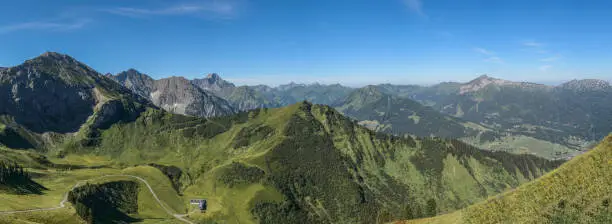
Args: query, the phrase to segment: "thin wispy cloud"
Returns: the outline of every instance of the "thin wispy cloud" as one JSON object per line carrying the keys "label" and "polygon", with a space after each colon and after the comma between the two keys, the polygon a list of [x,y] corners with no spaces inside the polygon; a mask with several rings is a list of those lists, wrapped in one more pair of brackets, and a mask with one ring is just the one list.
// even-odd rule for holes
{"label": "thin wispy cloud", "polygon": [[84,27],[92,21],[89,19],[78,19],[71,21],[54,22],[44,21],[36,21],[19,23],[0,26],[0,34],[28,30],[38,30],[59,31],[63,31],[79,29]]}
{"label": "thin wispy cloud", "polygon": [[558,54],[555,54],[550,52],[550,46],[546,47],[547,45],[543,43],[535,41],[525,41],[520,44],[526,48],[524,50],[538,54],[543,55],[538,60],[538,61],[548,63],[545,65],[543,65],[539,67],[540,72],[541,71],[546,71],[548,70],[553,66],[549,64],[559,60],[562,57]]}
{"label": "thin wispy cloud", "polygon": [[495,53],[486,49],[477,47],[473,49],[475,52],[485,55],[494,55]]}
{"label": "thin wispy cloud", "polygon": [[235,14],[237,6],[235,2],[227,1],[203,1],[205,2],[193,3],[186,3],[166,6],[166,7],[157,8],[125,7],[120,7],[101,10],[106,12],[118,15],[132,17],[164,16],[170,16],[193,15],[206,14],[208,15],[213,14],[219,16],[230,16]]}
{"label": "thin wispy cloud", "polygon": [[556,61],[560,59],[560,56],[553,56],[551,57],[541,58],[540,61],[545,62],[552,62]]}
{"label": "thin wispy cloud", "polygon": [[474,50],[474,51],[480,54],[486,58],[482,59],[486,62],[500,64],[504,63],[503,59],[499,58],[501,57],[496,56],[496,53],[490,50],[484,48],[478,47],[472,49]]}
{"label": "thin wispy cloud", "polygon": [[543,44],[545,43],[534,41],[524,41],[520,43],[522,44],[521,45],[526,48],[523,50],[528,51],[530,51],[539,54],[546,54],[548,53],[548,49],[547,51],[544,46],[547,44]]}
{"label": "thin wispy cloud", "polygon": [[421,0],[403,0],[404,4],[406,5],[409,10],[416,14],[420,16],[426,17],[427,16],[424,11],[423,9],[423,5]]}
{"label": "thin wispy cloud", "polygon": [[539,67],[539,70],[543,72],[545,72],[549,70],[554,66],[551,65],[543,65]]}
{"label": "thin wispy cloud", "polygon": [[533,41],[526,41],[521,44],[527,47],[529,47],[538,48],[544,46],[544,44],[539,42]]}

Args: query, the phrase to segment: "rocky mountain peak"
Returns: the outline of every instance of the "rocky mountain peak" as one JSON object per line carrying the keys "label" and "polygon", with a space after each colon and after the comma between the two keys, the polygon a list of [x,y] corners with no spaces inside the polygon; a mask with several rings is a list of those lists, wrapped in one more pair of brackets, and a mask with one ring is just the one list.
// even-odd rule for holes
{"label": "rocky mountain peak", "polygon": [[129,79],[152,79],[151,77],[138,71],[138,70],[131,68],[127,70],[119,73],[116,75],[116,79],[121,81]]}
{"label": "rocky mountain peak", "polygon": [[215,73],[210,73],[205,78],[201,79],[197,79],[191,80],[191,83],[200,88],[214,93],[218,95],[223,97],[227,97],[232,91],[236,87],[233,83],[223,80],[219,75]]}
{"label": "rocky mountain peak", "polygon": [[467,83],[470,84],[488,84],[496,82],[510,82],[505,80],[495,78],[488,75],[486,74],[484,74],[476,78],[469,82]]}
{"label": "rocky mountain peak", "polygon": [[206,78],[211,81],[216,81],[221,80],[221,77],[216,73],[212,73],[208,74]]}
{"label": "rocky mountain peak", "polygon": [[56,59],[63,58],[72,58],[67,55],[56,52],[46,52],[42,54],[38,57],[47,58],[58,58]]}
{"label": "rocky mountain peak", "polygon": [[608,81],[596,79],[583,79],[581,80],[574,80],[564,83],[560,86],[561,88],[566,89],[577,91],[596,91],[610,89],[611,87],[610,83]]}
{"label": "rocky mountain peak", "polygon": [[65,64],[81,64],[80,62],[73,58],[65,54],[63,54],[55,52],[45,52],[37,57],[29,60],[27,60],[25,64],[29,64],[33,63],[42,62],[46,64],[48,63]]}
{"label": "rocky mountain peak", "polygon": [[[54,52],[47,52],[37,57],[29,60],[0,74],[0,95],[8,96],[0,100],[0,114],[5,114],[14,118],[15,122],[31,131],[38,133],[50,132],[65,133],[76,132],[89,119],[93,119],[90,128],[103,128],[107,125],[122,119],[130,119],[137,115],[143,108],[149,106],[148,102],[134,95],[127,89],[112,81],[86,65],[67,55]],[[128,103],[123,105],[120,100]]]}
{"label": "rocky mountain peak", "polygon": [[485,80],[492,80],[495,78],[488,76],[490,75],[484,74],[480,76],[475,79],[476,80],[480,81]]}
{"label": "rocky mountain peak", "polygon": [[477,91],[491,84],[500,85],[510,84],[513,82],[509,81],[495,78],[491,77],[488,75],[484,74],[469,82],[465,84],[460,87],[460,94],[463,94]]}
{"label": "rocky mountain peak", "polygon": [[233,107],[225,100],[203,90],[188,80],[183,77],[172,76],[172,77],[162,79],[154,81],[154,90],[150,95],[153,103],[170,112],[174,113],[204,117],[209,117],[233,114],[235,111]]}
{"label": "rocky mountain peak", "polygon": [[143,97],[147,98],[151,97],[149,95],[151,92],[153,87],[154,79],[149,76],[131,68],[116,75],[110,77],[113,79],[134,92]]}

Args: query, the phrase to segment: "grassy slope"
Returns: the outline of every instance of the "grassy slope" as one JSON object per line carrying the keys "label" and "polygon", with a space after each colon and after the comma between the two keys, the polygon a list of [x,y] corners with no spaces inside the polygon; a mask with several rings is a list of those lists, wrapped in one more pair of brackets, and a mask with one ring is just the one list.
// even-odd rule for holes
{"label": "grassy slope", "polygon": [[[119,175],[123,174],[139,176],[147,180],[159,197],[166,205],[177,213],[185,213],[186,203],[174,190],[168,178],[156,168],[145,166],[130,167],[125,169],[111,168],[98,168],[94,169],[83,167],[77,168],[79,163],[103,165],[110,165],[104,157],[88,156],[79,156],[73,155],[68,158],[54,161],[70,162],[72,169],[40,161],[40,155],[35,153],[8,149],[1,149],[0,159],[14,161],[26,167],[33,175],[33,179],[47,188],[42,195],[20,195],[0,193],[0,207],[0,211],[56,207],[63,198],[65,193],[78,182],[86,180],[90,183],[100,183],[119,180],[127,180],[134,181],[134,178],[122,177],[102,177],[106,175]],[[81,223],[82,221],[75,213],[69,202],[66,208],[50,211],[23,213],[11,215],[0,215],[0,223]],[[140,184],[138,213],[132,216],[142,219],[144,223],[175,223],[174,218],[170,216],[161,208],[143,183],[137,182]]]}
{"label": "grassy slope", "polygon": [[[344,221],[363,222],[372,221],[348,211],[341,211],[341,207],[354,207],[366,209],[371,205],[381,207],[377,211],[384,220],[386,214],[405,209],[406,205],[400,199],[414,198],[418,207],[424,207],[427,200],[436,200],[438,212],[451,211],[515,186],[544,172],[546,166],[536,165],[525,174],[518,172],[518,163],[507,169],[502,168],[500,158],[486,154],[495,162],[490,162],[472,154],[482,154],[465,145],[453,146],[446,140],[422,139],[411,143],[383,135],[378,135],[353,123],[329,107],[301,103],[284,108],[257,110],[227,118],[208,120],[178,116],[150,110],[134,123],[117,125],[102,133],[101,145],[94,149],[77,149],[83,152],[92,150],[101,155],[110,155],[117,165],[134,165],[154,161],[161,164],[178,166],[187,172],[186,185],[192,185],[184,189],[185,198],[208,198],[210,202],[209,213],[191,215],[195,220],[227,220],[231,222],[252,223],[256,217],[251,209],[258,203],[269,202],[273,204],[292,203],[304,207],[303,211],[319,217],[326,213],[339,217],[327,221],[340,222]],[[233,162],[239,162],[266,171],[266,176],[263,180],[231,187],[219,181],[225,174],[223,170]],[[335,175],[340,181],[303,186],[298,199],[288,199],[297,189],[284,189],[294,183],[303,181],[323,180]],[[350,198],[360,194],[369,194],[366,202],[355,202]],[[273,131],[263,137],[255,134],[268,129]],[[458,147],[465,147],[470,153],[458,153]],[[330,204],[333,200],[349,201],[341,204]],[[329,164],[318,164],[324,157]],[[306,168],[319,172],[314,174],[302,168]],[[460,179],[462,184],[453,184]],[[398,191],[406,193],[392,193]]]}
{"label": "grassy slope", "polygon": [[434,218],[410,221],[405,223],[550,223],[610,223],[612,219],[612,212],[610,204],[612,188],[612,136],[609,136],[593,150],[573,159],[552,172],[532,182],[526,184],[513,191],[503,194],[454,213]]}
{"label": "grassy slope", "polygon": [[[193,198],[209,198],[209,211],[205,213],[191,213],[190,218],[202,222],[224,220],[230,223],[284,222],[299,220],[308,222],[373,223],[402,218],[419,217],[455,210],[516,186],[547,171],[557,165],[531,156],[520,156],[480,151],[459,142],[439,139],[423,139],[399,138],[373,132],[358,125],[327,106],[301,103],[278,109],[262,109],[211,120],[175,115],[151,109],[147,110],[134,122],[117,124],[101,132],[95,147],[83,147],[77,144],[66,144],[67,157],[52,161],[74,164],[105,164],[116,168],[71,170],[63,178],[52,173],[39,181],[53,192],[39,197],[50,197],[47,203],[55,204],[60,200],[59,189],[66,189],[77,181],[102,172],[114,173],[138,173],[153,182],[164,180],[157,171],[142,167],[119,169],[150,162],[180,167],[186,174],[182,177],[184,198],[177,196],[169,183],[154,185],[168,205],[179,213],[184,213],[186,200]],[[144,218],[168,218],[155,207],[144,194],[140,203],[146,209],[139,214]],[[228,171],[236,161],[249,171],[265,173],[258,179],[243,178],[245,173]],[[228,179],[246,180],[232,186],[226,183]],[[429,201],[435,201],[433,208],[429,208]],[[190,205],[186,210],[194,210]]]}

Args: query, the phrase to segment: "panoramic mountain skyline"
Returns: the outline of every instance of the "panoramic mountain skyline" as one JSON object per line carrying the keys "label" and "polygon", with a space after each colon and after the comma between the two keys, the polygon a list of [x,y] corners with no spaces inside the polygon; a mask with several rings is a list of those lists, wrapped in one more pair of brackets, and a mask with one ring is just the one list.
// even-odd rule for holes
{"label": "panoramic mountain skyline", "polygon": [[0,223],[72,224],[115,223],[337,224],[584,223],[612,223],[612,51],[612,29],[608,28],[612,3],[608,1],[542,0],[535,1],[443,0],[291,0],[107,0],[71,1],[25,0],[0,3],[0,198]]}
{"label": "panoramic mountain skyline", "polygon": [[[432,84],[444,81],[467,82],[477,75],[486,74],[509,80],[556,84],[573,79],[592,78],[611,80],[611,69],[607,62],[612,56],[607,50],[612,32],[602,28],[611,4],[605,1],[592,1],[578,5],[573,1],[514,1],[506,3],[492,3],[474,0],[458,2],[442,0],[432,1],[408,0],[331,2],[325,1],[298,2],[234,0],[128,1],[51,2],[35,0],[5,4],[0,24],[0,41],[4,42],[0,56],[0,67],[14,66],[27,59],[47,51],[56,51],[72,55],[102,72],[118,73],[129,68],[135,68],[157,79],[173,76],[183,76],[190,79],[203,78],[209,73],[216,73],[238,85],[268,84],[273,86],[293,81],[307,83],[318,82],[327,84],[336,83],[352,86],[383,83],[404,84]],[[22,13],[24,7],[28,8],[29,13]],[[46,37],[44,41],[36,41],[42,36]]]}

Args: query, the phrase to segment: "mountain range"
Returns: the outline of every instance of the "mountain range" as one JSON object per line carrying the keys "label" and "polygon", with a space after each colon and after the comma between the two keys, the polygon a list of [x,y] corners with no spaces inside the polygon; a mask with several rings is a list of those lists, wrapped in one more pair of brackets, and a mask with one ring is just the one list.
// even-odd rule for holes
{"label": "mountain range", "polygon": [[[532,92],[578,99],[594,98],[593,105],[569,103],[604,120],[607,113],[594,111],[606,108],[599,97],[607,97],[609,86],[599,82],[588,81],[554,87],[497,81],[485,76],[467,84],[445,83],[431,87],[380,85],[354,89],[338,85],[292,84],[275,87],[261,86],[236,86],[213,74],[198,80],[173,77],[156,80],[133,69],[114,75],[103,75],[70,56],[49,52],[0,72],[0,162],[10,164],[20,181],[0,182],[0,223],[165,222],[169,223],[186,219],[202,223],[382,223],[398,220],[416,219],[444,214],[462,214],[474,223],[493,223],[500,220],[522,220],[520,206],[513,207],[514,219],[498,214],[504,210],[489,198],[501,194],[503,205],[514,205],[509,192],[532,191],[521,198],[542,198],[547,206],[559,195],[579,195],[579,182],[594,182],[585,192],[599,198],[610,184],[604,173],[609,166],[609,137],[603,144],[563,165],[566,160],[551,160],[526,153],[512,153],[480,149],[473,145],[529,138],[545,141],[540,129],[579,141],[587,141],[589,136],[543,122],[531,124],[527,114],[502,113],[497,117],[476,121],[483,110],[492,111],[510,108],[519,112],[532,109],[536,102],[521,102],[503,93],[528,95]],[[509,122],[504,115],[522,116],[521,124],[534,128],[525,131],[496,122]],[[206,198],[209,206],[204,214],[188,206],[189,199]],[[563,202],[569,206],[603,202],[584,196]],[[454,97],[465,101],[455,101],[455,114],[442,103]],[[549,200],[547,186],[562,188]],[[24,213],[16,212],[30,209],[33,204],[38,208],[52,208]],[[576,173],[589,172],[597,176],[580,178]],[[581,121],[574,112],[561,117]],[[526,214],[538,221],[546,220],[533,212]],[[570,180],[574,183],[566,188],[557,186]],[[577,215],[595,210],[575,209]],[[482,218],[486,208],[497,208]],[[479,102],[470,107],[470,99]],[[58,206],[64,195],[70,196]],[[26,170],[28,175],[14,170]]]}
{"label": "mountain range", "polygon": [[156,105],[166,110],[174,113],[204,117],[209,117],[227,115],[237,112],[227,101],[215,95],[200,88],[190,81],[182,77],[172,77],[156,80],[133,69],[120,73],[115,76],[109,76],[121,84],[130,89],[134,92],[148,99]]}
{"label": "mountain range", "polygon": [[[612,113],[606,101],[612,97],[612,89],[608,82],[600,80],[575,80],[556,86],[497,79],[484,75],[466,83],[448,82],[430,86],[380,84],[356,88],[347,87],[337,84],[332,85],[291,83],[274,87],[262,85],[256,86],[237,86],[222,79],[218,74],[210,74],[204,78],[189,81],[209,95],[214,95],[227,101],[234,111],[228,108],[226,102],[218,99],[201,102],[208,105],[208,111],[202,113],[194,112],[184,114],[196,115],[206,117],[233,113],[258,108],[270,108],[286,106],[305,100],[313,103],[331,105],[348,116],[358,120],[364,125],[374,130],[399,135],[434,136],[463,139],[478,147],[522,153],[531,153],[548,158],[569,158],[588,148],[612,130],[605,122],[612,119]],[[155,80],[134,70],[130,70],[111,76],[125,86],[142,95],[151,90]],[[160,107],[169,109],[167,105],[155,104]],[[193,111],[204,110],[195,107]]]}
{"label": "mountain range", "polygon": [[330,105],[368,128],[396,135],[435,136],[450,138],[460,138],[477,147],[519,153],[530,153],[547,158],[570,158],[587,149],[612,130],[605,122],[612,119],[612,109],[605,101],[612,97],[612,87],[604,80],[575,80],[556,86],[550,86],[532,83],[507,81],[483,75],[467,83],[448,82],[430,86],[379,84],[354,89],[337,84],[332,85],[291,83],[274,87],[264,86],[237,86],[223,79],[217,74],[210,74],[203,78],[190,80],[180,77],[172,77],[156,80],[133,69],[113,75],[105,75],[159,107],[174,113],[203,117],[223,116],[258,108],[272,108],[286,106],[306,100],[313,103]]}

